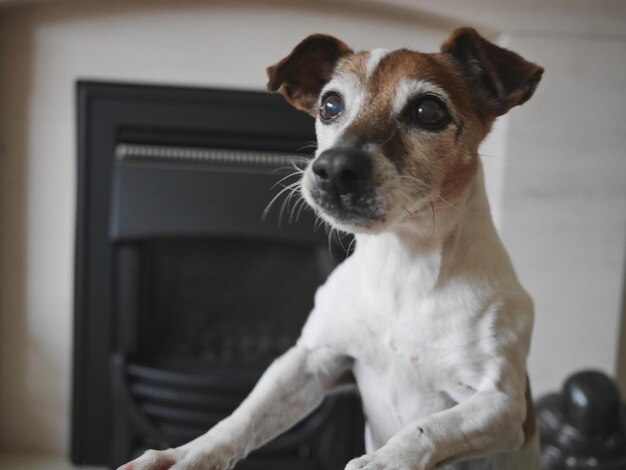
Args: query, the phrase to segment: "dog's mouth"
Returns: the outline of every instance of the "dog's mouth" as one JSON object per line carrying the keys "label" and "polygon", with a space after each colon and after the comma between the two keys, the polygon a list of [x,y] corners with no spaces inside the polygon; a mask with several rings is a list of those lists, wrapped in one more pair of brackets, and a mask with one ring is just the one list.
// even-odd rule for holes
{"label": "dog's mouth", "polygon": [[335,225],[349,226],[356,229],[369,229],[384,222],[385,218],[382,208],[382,199],[375,188],[364,191],[349,193],[339,193],[333,188],[329,188],[322,184],[316,183],[309,189],[309,198],[306,198],[321,215],[327,215],[326,219]]}
{"label": "dog's mouth", "polygon": [[339,188],[335,184],[317,176],[311,171],[306,171],[303,176],[301,187],[303,197],[316,213],[321,218],[332,226],[346,232],[356,233],[377,231],[386,222],[384,190],[373,183],[361,184],[349,191]]}
{"label": "dog's mouth", "polygon": [[351,191],[343,191],[327,181],[317,177],[310,167],[303,174],[301,184],[301,192],[304,199],[320,218],[341,231],[352,233],[378,233],[388,230],[393,226],[406,224],[422,226],[430,230],[434,227],[434,207],[431,202],[434,197],[432,189],[416,180],[407,179],[411,184],[407,186],[404,178],[391,175],[371,175],[368,181],[360,184]]}

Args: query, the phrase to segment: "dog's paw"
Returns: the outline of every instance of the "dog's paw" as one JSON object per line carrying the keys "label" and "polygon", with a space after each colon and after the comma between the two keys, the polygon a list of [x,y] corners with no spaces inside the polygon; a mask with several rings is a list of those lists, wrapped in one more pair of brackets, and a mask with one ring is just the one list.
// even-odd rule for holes
{"label": "dog's paw", "polygon": [[118,468],[118,470],[168,470],[174,465],[180,457],[177,449],[168,449],[163,451],[149,450],[138,458]]}
{"label": "dog's paw", "polygon": [[196,450],[185,450],[180,448],[161,451],[149,450],[140,457],[120,467],[118,470],[231,470],[235,465],[237,461],[226,449]]}
{"label": "dog's paw", "polygon": [[403,463],[396,461],[392,461],[374,453],[362,456],[349,462],[345,468],[345,470],[409,470],[411,467]]}
{"label": "dog's paw", "polygon": [[355,470],[367,468],[367,467],[371,461],[372,457],[369,455],[365,455],[363,456],[352,460],[346,465],[345,470]]}
{"label": "dog's paw", "polygon": [[412,458],[404,452],[399,449],[395,449],[391,447],[384,447],[373,453],[364,455],[349,462],[344,470],[428,470],[431,469],[418,459]]}

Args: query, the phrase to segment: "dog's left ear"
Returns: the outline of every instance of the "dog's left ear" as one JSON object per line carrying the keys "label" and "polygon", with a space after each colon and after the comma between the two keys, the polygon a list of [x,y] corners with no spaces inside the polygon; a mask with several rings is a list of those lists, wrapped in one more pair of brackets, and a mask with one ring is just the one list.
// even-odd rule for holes
{"label": "dog's left ear", "polygon": [[516,53],[498,46],[488,41],[481,36],[472,28],[461,28],[454,31],[441,48],[442,53],[451,55],[457,63],[461,65],[471,90],[477,100],[481,111],[485,111],[494,118],[503,114],[513,107],[524,103],[532,96],[542,76],[544,69],[539,66],[524,59]]}
{"label": "dog's left ear", "polygon": [[352,52],[350,48],[343,42],[331,36],[319,34],[309,36],[298,44],[290,54],[278,63],[267,68],[267,73],[269,78],[268,91],[280,91],[293,106],[316,117],[318,111],[317,102],[320,91],[330,78],[337,62],[343,56]]}

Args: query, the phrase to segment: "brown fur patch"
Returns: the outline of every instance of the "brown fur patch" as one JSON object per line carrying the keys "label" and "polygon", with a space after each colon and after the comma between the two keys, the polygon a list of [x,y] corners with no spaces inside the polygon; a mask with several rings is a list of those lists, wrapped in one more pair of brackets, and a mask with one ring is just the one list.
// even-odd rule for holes
{"label": "brown fur patch", "polygon": [[338,61],[341,57],[351,53],[351,49],[343,42],[331,36],[319,34],[315,34],[307,37],[295,47],[289,55],[276,64],[267,68],[268,80],[268,91],[280,91],[288,102],[298,109],[305,111],[313,115],[317,114],[317,99],[320,91],[330,78]]}
{"label": "brown fur patch", "polygon": [[488,41],[481,36],[472,28],[460,28],[455,30],[441,48],[443,52],[450,55],[464,70],[464,74],[467,81],[472,84],[473,97],[479,105],[479,111],[484,119],[492,119],[507,112],[512,107],[523,104],[532,96],[543,74],[543,68],[531,62],[527,61],[517,54]]}
{"label": "brown fur patch", "polygon": [[531,441],[535,435],[537,430],[537,420],[531,391],[530,384],[528,377],[527,378],[527,382],[525,396],[526,403],[526,407],[527,411],[525,420],[523,424],[524,442],[525,444]]}
{"label": "brown fur patch", "polygon": [[[376,134],[378,130],[389,125],[394,96],[400,82],[408,78],[427,80],[443,88],[450,97],[456,110],[465,117],[471,119],[475,113],[469,90],[459,67],[442,54],[425,54],[404,49],[391,52],[382,58],[369,80],[365,101],[370,111],[366,109],[353,124],[354,128],[361,126]],[[365,73],[362,69],[365,61],[362,57],[357,75],[362,78]],[[356,54],[343,62],[351,64]]]}
{"label": "brown fur patch", "polygon": [[446,172],[446,175],[440,187],[440,196],[443,200],[444,204],[454,204],[464,193],[467,188],[473,180],[478,170],[478,157],[472,157],[465,163],[459,163],[457,162],[451,170]]}
{"label": "brown fur patch", "polygon": [[[397,50],[383,57],[370,78],[365,98],[366,108],[347,130],[352,134],[365,136],[374,141],[383,142],[384,151],[400,170],[404,170],[423,183],[438,186],[440,197],[446,201],[442,204],[454,204],[471,183],[478,169],[478,159],[474,157],[468,159],[467,152],[474,153],[487,131],[478,117],[461,69],[443,54],[424,54],[408,50]],[[405,129],[395,129],[402,125],[390,118],[397,89],[402,81],[410,78],[428,81],[442,88],[450,98],[449,106],[453,107],[458,120],[450,125],[457,127],[431,134],[428,141],[420,142],[417,149]],[[463,132],[458,131],[463,122]]]}

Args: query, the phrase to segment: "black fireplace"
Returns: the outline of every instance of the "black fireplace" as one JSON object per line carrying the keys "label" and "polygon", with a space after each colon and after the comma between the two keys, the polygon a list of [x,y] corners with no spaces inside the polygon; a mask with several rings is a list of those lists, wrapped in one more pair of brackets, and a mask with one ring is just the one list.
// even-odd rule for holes
{"label": "black fireplace", "polygon": [[[277,192],[297,180],[289,174],[304,163],[314,136],[312,119],[292,109],[278,97],[267,93],[81,82],[77,85],[78,125],[78,197],[77,208],[72,459],[77,464],[118,465],[146,449],[176,446],[201,434],[231,412],[248,393],[270,362],[294,343],[312,305],[314,291],[346,253],[339,243],[330,240],[323,229],[314,230],[313,214],[280,198],[264,221],[263,210]],[[350,458],[362,452],[363,420],[358,396],[349,393],[329,397],[312,415],[238,465],[236,469],[342,469]]]}

